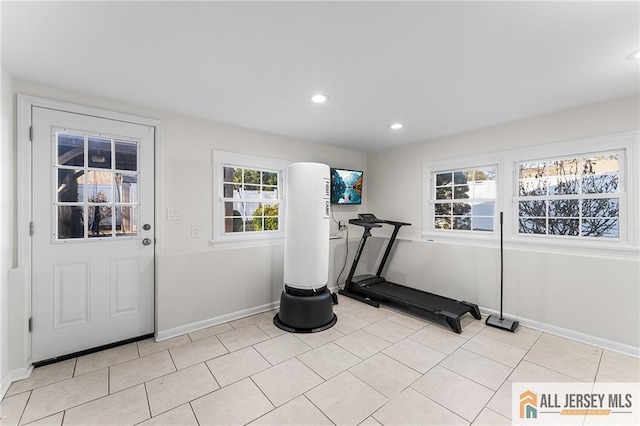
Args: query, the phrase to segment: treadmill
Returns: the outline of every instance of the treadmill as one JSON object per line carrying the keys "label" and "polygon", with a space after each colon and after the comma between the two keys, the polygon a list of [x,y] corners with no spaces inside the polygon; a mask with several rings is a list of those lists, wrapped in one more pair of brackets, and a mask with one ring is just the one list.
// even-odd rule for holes
{"label": "treadmill", "polygon": [[[408,223],[379,219],[373,214],[366,213],[359,214],[357,219],[350,219],[349,223],[363,227],[364,231],[361,239],[351,268],[343,289],[339,290],[339,294],[361,301],[375,307],[379,307],[381,302],[388,302],[417,310],[444,319],[452,330],[458,334],[462,332],[460,317],[469,312],[475,319],[480,320],[481,316],[478,306],[472,303],[460,301],[391,282],[381,276],[384,267],[401,226],[411,226]],[[371,237],[371,228],[380,228],[384,225],[392,225],[394,229],[383,256],[381,262],[375,275],[368,274],[353,277],[368,237]]]}

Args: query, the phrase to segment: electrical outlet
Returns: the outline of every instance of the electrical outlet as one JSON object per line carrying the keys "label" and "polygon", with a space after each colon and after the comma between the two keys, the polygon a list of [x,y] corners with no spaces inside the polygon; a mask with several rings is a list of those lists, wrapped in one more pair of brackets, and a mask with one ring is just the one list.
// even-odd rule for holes
{"label": "electrical outlet", "polygon": [[191,237],[194,238],[199,238],[199,228],[196,226],[192,225],[191,228]]}

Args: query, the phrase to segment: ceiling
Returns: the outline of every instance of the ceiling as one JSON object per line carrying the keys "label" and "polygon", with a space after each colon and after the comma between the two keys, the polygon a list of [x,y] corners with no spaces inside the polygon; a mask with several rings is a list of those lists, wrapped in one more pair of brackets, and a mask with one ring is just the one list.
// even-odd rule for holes
{"label": "ceiling", "polygon": [[[427,140],[533,116],[640,93],[640,61],[629,61],[626,56],[640,48],[640,2],[361,2],[147,2],[1,2],[2,28],[2,65],[11,78],[337,146],[369,152]],[[330,96],[326,104],[312,104],[309,97],[320,92]],[[394,132],[387,126],[399,120],[405,127]]]}

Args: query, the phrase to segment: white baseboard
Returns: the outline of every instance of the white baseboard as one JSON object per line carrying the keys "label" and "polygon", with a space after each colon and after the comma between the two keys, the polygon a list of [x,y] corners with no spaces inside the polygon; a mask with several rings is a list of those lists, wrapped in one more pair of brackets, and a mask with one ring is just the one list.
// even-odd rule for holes
{"label": "white baseboard", "polygon": [[[519,321],[520,324],[543,332],[567,338],[587,344],[599,347],[608,350],[635,357],[640,359],[640,348],[591,335],[529,319],[505,313],[504,316],[509,319]],[[499,315],[498,311],[480,307],[481,313],[489,315]]]}
{"label": "white baseboard", "polygon": [[187,324],[177,327],[165,330],[158,331],[154,339],[158,342],[209,327],[231,321],[243,318],[252,315],[278,308],[279,304],[279,301],[227,314],[192,323]]}
{"label": "white baseboard", "polygon": [[29,377],[33,369],[33,365],[31,363],[30,359],[27,366],[9,371],[2,379],[0,383],[0,401],[4,397],[12,382],[25,379]]}
{"label": "white baseboard", "polygon": [[[278,301],[263,305],[208,319],[165,330],[159,331],[156,333],[155,340],[158,342],[209,327],[221,324],[227,322],[239,319],[252,315],[279,308],[280,301]],[[338,287],[334,285],[333,287],[328,286],[328,289],[332,292],[337,292]]]}

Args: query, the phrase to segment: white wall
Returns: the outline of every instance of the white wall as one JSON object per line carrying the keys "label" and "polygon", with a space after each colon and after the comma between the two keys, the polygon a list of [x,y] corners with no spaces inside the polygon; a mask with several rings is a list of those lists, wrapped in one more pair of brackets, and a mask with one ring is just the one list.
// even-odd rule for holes
{"label": "white wall", "polygon": [[[421,240],[423,217],[423,163],[456,158],[640,129],[640,97],[634,96],[520,121],[377,153],[369,156],[369,208],[380,217],[413,223],[399,234],[407,240],[400,242],[389,266],[387,277],[412,286],[458,299],[465,299],[495,311],[499,306],[499,253],[497,248],[445,244],[440,242],[427,243]],[[562,254],[510,248],[507,243],[505,255],[505,312],[532,321],[564,329],[580,339],[580,333],[636,348],[640,347],[640,258],[596,258],[566,253]],[[458,259],[464,259],[465,267],[459,267]]]}
{"label": "white wall", "polygon": [[[163,338],[181,330],[188,329],[191,324],[215,321],[278,302],[282,287],[283,245],[246,248],[215,249],[211,246],[213,193],[212,150],[222,150],[294,161],[314,161],[326,163],[332,166],[366,170],[366,154],[265,133],[166,112],[26,83],[14,80],[13,92],[144,116],[162,120],[162,144],[157,148],[156,173],[160,189],[156,196],[157,213],[156,278],[156,328]],[[365,182],[364,204],[360,208],[337,206],[334,212],[336,220],[345,220],[355,215],[359,209],[366,210],[367,195]],[[181,209],[181,220],[166,220],[167,207]],[[344,240],[332,241],[332,248],[343,254]],[[200,227],[200,238],[191,238],[191,225]]]}

